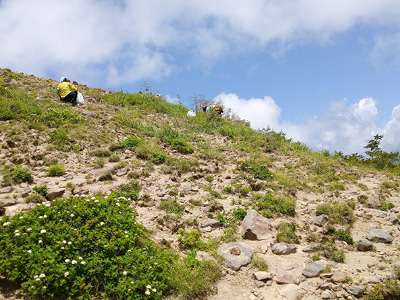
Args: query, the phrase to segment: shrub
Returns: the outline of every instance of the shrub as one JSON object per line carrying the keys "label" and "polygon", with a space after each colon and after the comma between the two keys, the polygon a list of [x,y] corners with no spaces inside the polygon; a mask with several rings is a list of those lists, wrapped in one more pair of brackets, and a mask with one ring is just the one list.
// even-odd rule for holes
{"label": "shrub", "polygon": [[171,199],[173,198],[170,199],[161,201],[159,208],[166,211],[167,213],[176,215],[176,217],[181,217],[184,211],[184,206],[178,203],[176,199]]}
{"label": "shrub", "polygon": [[47,192],[47,190],[48,190],[46,186],[37,186],[33,187],[33,190],[39,194],[43,196],[46,196]]}
{"label": "shrub", "polygon": [[296,229],[297,225],[293,223],[283,222],[282,222],[276,226],[277,231],[278,229],[277,238],[278,242],[289,243],[294,243],[298,244],[299,242],[299,238],[296,234]]}
{"label": "shrub", "polygon": [[241,208],[236,208],[235,210],[234,208],[232,215],[234,219],[240,221],[244,219],[246,217],[247,213],[245,209]]}
{"label": "shrub", "polygon": [[143,143],[136,147],[135,152],[136,156],[141,159],[148,160],[154,163],[155,164],[161,164],[165,162],[167,156],[162,150],[159,146],[152,143]]}
{"label": "shrub", "polygon": [[345,255],[343,250],[338,250],[335,244],[329,242],[325,242],[327,243],[322,244],[322,255],[326,258],[333,260],[335,262],[344,262],[345,258]]}
{"label": "shrub", "polygon": [[26,168],[22,168],[18,165],[17,164],[14,168],[6,169],[3,173],[3,182],[8,185],[25,182],[32,183],[33,179],[31,172]]}
{"label": "shrub", "polygon": [[248,160],[239,162],[238,165],[238,169],[249,173],[253,174],[254,178],[265,180],[272,179],[273,175],[268,168],[255,160],[251,159]]}
{"label": "shrub", "polygon": [[133,137],[129,137],[123,142],[123,146],[128,149],[133,150],[135,150],[135,148],[144,143],[143,141],[137,138]]}
{"label": "shrub", "polygon": [[61,176],[65,174],[65,166],[57,164],[53,165],[51,165],[47,168],[46,172],[48,176],[54,177],[57,176]]}
{"label": "shrub", "polygon": [[25,198],[25,202],[28,203],[40,203],[46,201],[45,197],[42,195],[36,192],[34,192]]}
{"label": "shrub", "polygon": [[194,149],[186,142],[182,140],[176,139],[175,139],[170,142],[170,144],[171,148],[183,154],[190,154],[194,152]]}
{"label": "shrub", "polygon": [[252,263],[253,267],[254,267],[260,271],[268,271],[268,264],[266,260],[260,256],[256,255],[253,255],[252,259]]}
{"label": "shrub", "polygon": [[334,236],[335,239],[344,241],[350,245],[353,245],[354,243],[353,238],[351,236],[350,232],[347,230],[339,229],[341,230],[335,231]]}
{"label": "shrub", "polygon": [[395,207],[395,205],[393,203],[389,202],[382,202],[381,204],[381,208],[379,208],[383,211],[386,211],[391,209]]}
{"label": "shrub", "polygon": [[257,203],[257,206],[261,213],[266,217],[272,217],[275,213],[279,213],[291,216],[295,216],[295,200],[281,196],[276,196],[271,193],[267,193],[264,197],[255,196],[259,199]]}
{"label": "shrub", "polygon": [[325,214],[329,216],[329,219],[332,224],[335,224],[350,225],[354,223],[355,219],[354,213],[352,209],[346,203],[342,202],[335,202],[333,203],[325,203],[318,205],[316,211],[317,215]]}
{"label": "shrub", "polygon": [[109,150],[105,149],[104,149],[99,148],[94,150],[90,152],[89,151],[89,155],[99,157],[107,157],[111,156],[111,152]]}
{"label": "shrub", "polygon": [[0,221],[0,273],[9,280],[21,284],[21,292],[34,299],[92,299],[96,298],[109,299],[160,299],[170,295],[205,295],[210,289],[210,284],[220,276],[218,264],[198,261],[193,254],[189,259],[180,260],[178,255],[167,249],[161,249],[145,236],[145,228],[136,221],[137,213],[129,207],[131,200],[110,195],[107,199],[100,197],[71,197],[65,200],[59,199],[37,206],[28,212],[16,214],[13,218],[6,216]]}
{"label": "shrub", "polygon": [[185,249],[195,250],[193,249],[207,251],[211,249],[212,245],[208,243],[201,240],[202,232],[200,231],[192,230],[189,232],[184,231],[183,229],[179,229],[178,231],[179,237],[178,236],[178,241],[182,246]]}

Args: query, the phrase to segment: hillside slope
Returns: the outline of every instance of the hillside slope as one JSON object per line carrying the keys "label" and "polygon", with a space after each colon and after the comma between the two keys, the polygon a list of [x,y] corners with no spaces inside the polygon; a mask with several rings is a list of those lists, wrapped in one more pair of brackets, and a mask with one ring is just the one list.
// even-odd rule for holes
{"label": "hillside slope", "polygon": [[[130,204],[138,213],[138,219],[151,233],[151,239],[184,255],[188,250],[197,249],[199,258],[209,258],[218,253],[225,256],[226,261],[241,259],[248,247],[252,252],[252,263],[247,263],[237,271],[223,263],[223,276],[208,299],[351,299],[371,292],[374,287],[395,276],[393,268],[400,255],[399,218],[400,197],[398,177],[371,169],[350,166],[334,158],[327,152],[313,152],[303,144],[286,139],[284,134],[271,131],[253,131],[244,121],[234,121],[216,114],[198,113],[196,117],[188,117],[185,106],[171,104],[149,92],[133,94],[106,91],[77,84],[85,99],[85,104],[74,107],[60,102],[54,91],[57,81],[0,69],[0,207],[3,215],[13,216],[16,212],[29,209],[42,201],[73,195],[108,195],[113,191],[128,193],[138,191],[139,197]],[[34,180],[26,182],[13,179],[13,171],[27,169]],[[258,212],[256,221],[242,218],[253,209]],[[14,293],[3,287],[3,298],[17,298]],[[307,270],[310,265],[317,269],[311,276]],[[268,232],[267,236],[256,235],[258,231]],[[224,246],[228,247],[228,255],[221,250]],[[248,235],[244,235],[243,223],[246,227]],[[56,169],[51,173],[50,166]]]}

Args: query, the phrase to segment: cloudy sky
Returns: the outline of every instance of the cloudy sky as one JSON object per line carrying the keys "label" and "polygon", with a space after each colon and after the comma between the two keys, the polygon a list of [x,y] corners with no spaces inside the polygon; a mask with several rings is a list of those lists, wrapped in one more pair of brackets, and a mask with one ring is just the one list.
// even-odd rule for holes
{"label": "cloudy sky", "polygon": [[302,142],[316,150],[342,151],[347,154],[364,152],[363,148],[376,133],[385,135],[380,146],[387,151],[400,151],[400,1],[396,0],[217,0],[188,1],[184,0],[74,0],[65,1],[43,0],[0,0],[0,67],[37,76],[56,79],[66,76],[80,83],[109,90],[136,92],[146,83],[154,93],[161,93],[170,99],[179,98],[190,109],[192,96],[222,100],[242,118],[250,121],[253,128],[269,128],[285,132],[286,136]]}

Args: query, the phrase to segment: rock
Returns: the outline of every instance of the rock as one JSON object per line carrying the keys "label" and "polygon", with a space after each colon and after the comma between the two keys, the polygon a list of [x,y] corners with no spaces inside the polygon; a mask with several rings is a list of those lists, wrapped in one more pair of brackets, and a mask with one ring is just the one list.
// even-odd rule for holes
{"label": "rock", "polygon": [[217,220],[213,219],[209,219],[207,220],[203,222],[202,222],[200,226],[203,228],[206,227],[210,227],[215,228],[220,227],[220,222]]}
{"label": "rock", "polygon": [[367,288],[363,285],[353,285],[345,287],[345,289],[348,293],[353,295],[357,297],[361,297],[364,293],[366,289]]}
{"label": "rock", "polygon": [[[235,271],[237,271],[243,266],[244,266],[248,265],[251,261],[252,255],[253,255],[253,251],[243,243],[234,242],[232,243],[224,244],[219,247],[217,252],[220,255],[224,258],[225,263],[226,267],[227,267]],[[239,255],[235,255],[231,253],[231,248],[237,248],[241,251]]]}
{"label": "rock", "polygon": [[162,191],[157,195],[161,197],[163,196],[166,195],[174,196],[178,195],[178,191],[176,187],[171,187],[173,188],[169,188]]}
{"label": "rock", "polygon": [[302,274],[306,277],[309,278],[316,277],[326,268],[320,264],[316,263],[311,263],[302,270]]}
{"label": "rock", "polygon": [[257,280],[262,281],[270,280],[272,279],[272,275],[268,272],[264,271],[258,271],[253,273],[254,276]]}
{"label": "rock", "polygon": [[237,247],[234,247],[230,249],[230,253],[233,255],[239,256],[241,254],[241,250]]}
{"label": "rock", "polygon": [[24,198],[28,196],[31,192],[32,191],[30,187],[25,187],[27,188],[23,188],[21,191],[21,196]]}
{"label": "rock", "polygon": [[10,206],[6,207],[5,206],[5,210],[4,214],[11,217],[15,215],[15,214],[23,211],[27,211],[34,207],[36,205],[32,203],[20,203],[18,204]]}
{"label": "rock", "polygon": [[110,172],[113,173],[114,171],[114,167],[102,167],[104,168],[94,169],[89,172],[93,175],[100,175],[104,173]]}
{"label": "rock", "polygon": [[335,296],[334,295],[332,291],[328,290],[324,290],[321,294],[321,299],[327,300],[334,299]]}
{"label": "rock", "polygon": [[305,291],[299,288],[297,285],[293,284],[289,284],[279,290],[280,295],[285,299],[290,300],[294,300],[303,299],[304,295],[305,295]]}
{"label": "rock", "polygon": [[242,230],[245,239],[254,240],[264,240],[272,237],[272,226],[270,222],[256,211],[252,209],[248,211],[246,216],[243,221],[242,226]]}
{"label": "rock", "polygon": [[279,284],[293,284],[295,281],[294,277],[292,275],[288,274],[284,274],[282,275],[278,275],[276,278],[276,283]]}
{"label": "rock", "polygon": [[5,186],[7,187],[0,188],[0,194],[4,194],[9,193],[13,191],[13,187],[11,186]]}
{"label": "rock", "polygon": [[60,197],[65,192],[65,188],[52,188],[47,191],[46,196],[49,201],[51,201],[58,197]]}
{"label": "rock", "polygon": [[392,243],[393,239],[393,238],[389,233],[384,231],[380,229],[373,229],[368,232],[367,240],[373,240],[377,239],[379,242],[386,243]]}
{"label": "rock", "polygon": [[312,252],[320,249],[321,248],[321,244],[319,243],[314,243],[302,249],[303,252]]}
{"label": "rock", "polygon": [[366,252],[367,251],[372,251],[373,249],[373,243],[370,241],[366,239],[362,239],[358,241],[357,248],[358,251]]}
{"label": "rock", "polygon": [[118,176],[122,176],[127,174],[128,170],[127,168],[122,168],[118,170],[117,169],[116,175]]}
{"label": "rock", "polygon": [[277,243],[272,246],[272,252],[277,255],[286,255],[291,253],[295,253],[297,248],[295,245],[291,244],[281,243]]}
{"label": "rock", "polygon": [[331,278],[331,279],[334,283],[338,283],[345,282],[346,280],[347,275],[342,272],[334,272]]}
{"label": "rock", "polygon": [[390,213],[388,217],[389,217],[390,222],[395,225],[400,224],[400,219],[396,216],[398,215],[394,213]]}
{"label": "rock", "polygon": [[254,281],[257,288],[261,288],[265,286],[266,284],[266,282],[265,281],[255,280]]}
{"label": "rock", "polygon": [[323,214],[322,215],[314,217],[313,222],[315,224],[318,226],[322,227],[329,221],[328,216],[327,216]]}

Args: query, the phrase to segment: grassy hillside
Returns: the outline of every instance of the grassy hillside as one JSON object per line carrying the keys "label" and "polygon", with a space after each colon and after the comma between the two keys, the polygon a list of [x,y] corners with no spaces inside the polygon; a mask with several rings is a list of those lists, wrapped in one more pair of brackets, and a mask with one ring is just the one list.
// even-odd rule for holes
{"label": "grassy hillside", "polygon": [[[386,169],[377,204],[369,197],[368,188],[360,179],[369,174],[376,176],[378,172],[373,166],[353,157],[310,150],[306,145],[286,138],[284,133],[270,130],[254,131],[246,122],[223,117],[217,114],[200,112],[194,117],[187,117],[188,108],[168,102],[147,92],[136,94],[108,91],[76,84],[86,100],[85,105],[76,107],[60,102],[55,92],[57,81],[0,69],[0,186],[15,188],[22,183],[33,189],[26,195],[8,193],[16,200],[28,203],[46,203],[47,191],[63,182],[63,196],[49,207],[39,204],[30,215],[3,216],[2,220],[1,245],[9,252],[1,257],[0,274],[10,280],[22,285],[22,292],[37,298],[65,295],[87,299],[96,296],[113,299],[159,299],[165,295],[182,299],[204,296],[212,292],[214,284],[221,275],[219,263],[195,260],[197,251],[205,251],[218,260],[214,251],[220,244],[240,239],[239,225],[249,208],[254,208],[265,217],[277,221],[278,241],[320,241],[325,243],[324,251],[320,254],[333,261],[344,261],[344,253],[334,247],[336,239],[351,242],[351,227],[355,220],[353,209],[358,205],[386,210],[394,206],[387,199],[398,187],[398,166],[392,165]],[[27,219],[40,232],[45,223],[38,223],[38,216],[54,216],[61,212],[67,220],[67,212],[74,211],[81,219],[78,225],[72,221],[65,230],[68,239],[58,230],[32,264],[27,264],[26,252],[37,247],[36,242],[29,239],[16,243],[15,230],[27,230]],[[328,214],[334,224],[347,225],[349,230],[337,231],[333,228],[324,235],[314,233],[305,219],[298,215],[298,202],[303,200],[301,195],[316,198],[317,214]],[[57,241],[73,239],[73,231],[77,228],[89,236],[102,231],[99,226],[102,220],[108,220],[109,226],[101,238],[85,240],[75,237],[81,244],[68,254],[82,257],[85,253],[89,262],[84,269],[75,268],[68,272],[64,253],[59,251]],[[121,211],[107,209],[81,215],[85,211],[91,211],[96,200],[104,207],[123,203],[126,224],[117,216]],[[218,220],[221,228],[206,237],[200,229],[200,223],[208,219]],[[99,255],[94,258],[92,243],[105,243],[115,238],[112,254],[95,249]],[[362,193],[356,200],[346,198],[342,193],[354,188]],[[44,271],[41,261],[45,258],[55,263]],[[41,276],[41,282],[47,280],[46,288],[37,284],[37,277],[46,272],[52,275]],[[147,269],[155,263],[159,265],[157,274]],[[122,242],[118,238],[124,231],[128,240]],[[83,188],[75,181],[79,177],[85,182]],[[147,228],[136,226],[136,217]],[[154,263],[140,266],[145,259]],[[103,274],[103,269],[111,269],[110,274]],[[330,199],[325,203],[320,203],[319,199]],[[74,275],[74,282],[65,278]],[[9,222],[12,230],[3,224]],[[11,244],[21,245],[15,248]]]}

